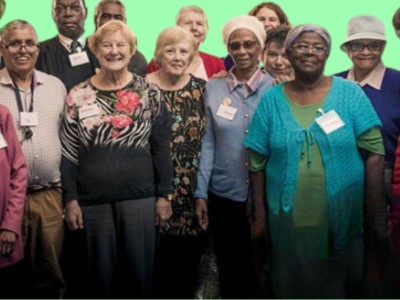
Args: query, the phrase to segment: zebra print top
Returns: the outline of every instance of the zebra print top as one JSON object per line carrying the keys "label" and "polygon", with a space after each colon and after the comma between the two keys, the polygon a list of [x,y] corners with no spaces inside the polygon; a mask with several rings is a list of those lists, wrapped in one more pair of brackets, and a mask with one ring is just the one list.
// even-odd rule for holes
{"label": "zebra print top", "polygon": [[77,199],[81,205],[89,205],[124,200],[144,198],[167,193],[171,191],[172,174],[172,165],[169,145],[171,137],[170,126],[170,116],[158,88],[143,78],[134,76],[131,82],[120,90],[104,91],[98,89],[87,80],[73,88],[68,95],[63,116],[64,124],[61,135],[62,147],[62,161],[61,165],[62,183],[65,190],[63,196],[64,201]]}

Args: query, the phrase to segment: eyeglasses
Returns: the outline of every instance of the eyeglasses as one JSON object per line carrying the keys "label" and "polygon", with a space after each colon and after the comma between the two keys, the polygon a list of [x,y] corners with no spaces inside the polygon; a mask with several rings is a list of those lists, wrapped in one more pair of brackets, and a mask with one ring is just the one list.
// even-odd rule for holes
{"label": "eyeglasses", "polygon": [[21,142],[21,144],[25,141],[30,140],[33,136],[33,132],[30,127],[26,126],[23,126],[22,129],[23,138]]}
{"label": "eyeglasses", "polygon": [[320,55],[326,52],[327,48],[326,47],[321,45],[317,45],[311,46],[307,44],[296,44],[292,46],[292,50],[293,49],[297,52],[302,54],[307,53],[311,50],[313,54]]}
{"label": "eyeglasses", "polygon": [[233,42],[229,44],[228,43],[228,48],[233,51],[237,51],[238,50],[242,47],[247,50],[251,50],[252,49],[257,45],[258,41],[246,41],[243,43],[237,42]]}
{"label": "eyeglasses", "polygon": [[83,9],[81,4],[65,5],[57,4],[54,8],[55,13],[58,15],[62,14],[68,10],[68,7],[72,13],[77,14],[81,13]]}
{"label": "eyeglasses", "polygon": [[373,52],[377,52],[381,51],[383,44],[383,43],[376,42],[372,42],[368,44],[364,44],[360,42],[354,42],[356,43],[351,43],[348,45],[351,51],[357,52],[361,52],[362,51],[366,48],[368,48],[369,51]]}
{"label": "eyeglasses", "polygon": [[16,53],[23,49],[24,47],[27,52],[32,53],[36,52],[38,50],[39,44],[32,40],[28,40],[23,43],[23,42],[19,40],[15,40],[13,41],[12,41],[8,44],[3,44],[6,49],[11,53]]}

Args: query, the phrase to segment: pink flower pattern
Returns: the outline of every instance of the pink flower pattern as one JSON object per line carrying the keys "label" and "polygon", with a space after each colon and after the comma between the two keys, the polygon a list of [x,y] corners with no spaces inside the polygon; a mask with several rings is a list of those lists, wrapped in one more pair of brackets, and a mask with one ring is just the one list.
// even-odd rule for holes
{"label": "pink flower pattern", "polygon": [[115,116],[111,115],[107,115],[104,119],[105,122],[111,123],[115,130],[121,130],[130,125],[134,122],[133,121],[131,117],[124,115],[119,115]]}
{"label": "pink flower pattern", "polygon": [[138,106],[139,108],[140,102],[140,95],[136,92],[131,91],[127,90],[121,90],[116,93],[118,98],[118,101],[115,105],[115,107],[116,111],[120,112],[124,112],[130,114],[134,111],[135,111]]}
{"label": "pink flower pattern", "polygon": [[[140,90],[124,89],[126,90],[120,90],[110,95],[106,98],[104,98],[113,109],[111,113],[109,110],[103,110],[98,117],[102,120],[91,127],[98,126],[104,122],[112,125],[111,136],[114,140],[121,136],[123,130],[133,124],[138,117],[136,111],[142,104],[142,102]],[[73,88],[68,95],[66,101],[66,114],[72,119],[77,119],[79,114],[79,109],[87,105],[90,105],[97,102],[98,91],[89,84],[84,86],[85,87],[79,86]],[[98,102],[98,104],[101,109],[101,105]]]}

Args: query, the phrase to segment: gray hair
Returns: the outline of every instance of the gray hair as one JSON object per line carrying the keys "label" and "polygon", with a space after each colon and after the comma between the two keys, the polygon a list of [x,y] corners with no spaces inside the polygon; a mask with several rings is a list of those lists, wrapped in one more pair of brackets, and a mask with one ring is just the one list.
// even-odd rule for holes
{"label": "gray hair", "polygon": [[103,25],[92,34],[88,39],[88,45],[90,49],[93,53],[97,54],[100,43],[106,33],[113,33],[117,31],[121,31],[121,33],[128,43],[132,54],[136,51],[136,36],[132,30],[123,22],[118,20],[111,20]]}
{"label": "gray hair", "polygon": [[189,12],[194,13],[200,14],[204,16],[206,28],[207,28],[208,31],[208,23],[207,18],[202,8],[198,6],[194,5],[190,5],[188,6],[182,7],[179,11],[176,17],[176,25],[178,25],[182,19],[182,15]]}
{"label": "gray hair", "polygon": [[285,44],[285,50],[287,51],[291,48],[298,37],[304,33],[311,32],[311,33],[315,33],[321,36],[321,37],[325,42],[327,49],[328,56],[331,50],[331,38],[329,32],[324,28],[320,26],[312,24],[304,24],[302,25],[297,26],[290,30],[287,36]]}
{"label": "gray hair", "polygon": [[114,4],[118,5],[122,8],[124,16],[125,18],[126,16],[126,12],[125,5],[121,2],[123,1],[117,0],[100,0],[97,4],[95,8],[95,12],[94,13],[95,18],[97,18],[97,17],[102,10],[103,9],[103,5],[110,4]]}
{"label": "gray hair", "polygon": [[27,27],[31,28],[35,34],[36,41],[38,39],[36,31],[32,25],[28,22],[24,20],[18,19],[16,20],[11,21],[1,28],[0,33],[0,40],[4,41],[4,36],[5,38],[8,34],[10,30],[19,29],[23,29]]}

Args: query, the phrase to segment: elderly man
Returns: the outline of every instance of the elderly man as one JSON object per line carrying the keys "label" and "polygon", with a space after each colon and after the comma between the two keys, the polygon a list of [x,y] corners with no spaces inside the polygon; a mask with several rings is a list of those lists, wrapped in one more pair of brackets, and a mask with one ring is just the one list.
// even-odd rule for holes
{"label": "elderly man", "polygon": [[[386,201],[385,205],[378,208],[380,212],[380,217],[372,219],[376,230],[366,227],[367,264],[368,280],[366,291],[367,297],[378,298],[388,298],[387,279],[382,279],[385,275],[385,267],[388,256],[381,251],[379,244],[383,245],[387,241],[386,220],[386,205],[396,202],[391,191],[392,177],[397,139],[400,133],[400,72],[396,70],[385,67],[382,61],[382,55],[386,45],[386,41],[383,23],[375,17],[365,15],[352,18],[349,22],[347,35],[345,42],[341,45],[341,49],[346,52],[353,63],[353,68],[337,75],[358,83],[369,98],[382,123],[382,133],[385,151],[385,170],[384,177]],[[365,217],[371,219],[368,210]]]}
{"label": "elderly man", "polygon": [[95,74],[95,70],[98,65],[97,61],[93,53],[89,49],[86,44],[86,40],[82,38],[84,31],[84,22],[87,16],[87,10],[84,0],[53,0],[53,18],[56,24],[59,34],[55,37],[41,43],[40,52],[36,67],[42,71],[57,77],[64,83],[68,91],[75,85],[85,80]]}
{"label": "elderly man", "polygon": [[[101,26],[107,22],[113,19],[122,21],[126,24],[126,12],[124,4],[119,0],[100,0],[96,6],[94,18],[95,22],[96,30]],[[145,58],[142,53],[136,50],[135,54],[132,57],[130,62],[128,66],[129,71],[143,77],[146,75],[147,63]]]}
{"label": "elderly man", "polygon": [[64,282],[59,263],[59,259],[63,240],[63,208],[61,198],[59,165],[61,158],[61,148],[59,137],[60,118],[66,96],[66,90],[60,79],[35,70],[35,64],[39,53],[37,35],[33,27],[25,21],[16,20],[5,25],[1,32],[1,44],[0,51],[4,60],[5,68],[0,71],[0,102],[8,106],[13,116],[16,130],[27,162],[29,175],[24,218],[23,223],[23,232],[27,265],[30,267],[29,281],[32,285],[32,291],[29,290],[29,297],[52,298],[59,298],[64,287]]}

